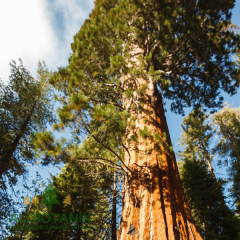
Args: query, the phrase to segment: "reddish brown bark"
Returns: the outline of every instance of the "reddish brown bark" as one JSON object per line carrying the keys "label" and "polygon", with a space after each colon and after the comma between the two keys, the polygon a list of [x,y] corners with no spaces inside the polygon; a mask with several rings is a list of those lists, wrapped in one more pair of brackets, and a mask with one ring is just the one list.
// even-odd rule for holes
{"label": "reddish brown bark", "polygon": [[[139,142],[135,143],[128,141],[135,131],[138,134],[140,130],[144,128],[144,124],[153,132],[158,132],[161,136],[164,131],[167,135],[167,142],[170,147],[171,142],[164,111],[161,96],[150,77],[147,81],[141,78],[134,80],[135,87],[140,88],[142,84],[146,84],[146,101],[143,107],[144,111],[138,112],[130,108],[132,103],[137,101],[137,97],[129,100],[123,97],[123,106],[131,111],[131,115],[136,117],[136,127],[132,128],[128,125],[125,141],[126,149],[124,159],[126,165],[132,168],[132,173],[125,177],[124,184],[124,189],[121,224],[118,233],[118,240],[125,240],[132,239],[132,235],[127,234],[131,223],[136,229],[138,234],[134,235],[134,240],[156,240],[160,239],[169,240],[181,239],[186,240],[198,240],[202,239],[195,227],[192,219],[190,210],[185,196],[183,190],[178,171],[174,154],[167,153],[166,149],[162,146],[160,151],[154,150],[148,154],[148,149],[156,144],[150,139],[144,139],[139,136]],[[130,87],[133,82],[129,76],[122,78],[122,83],[125,88]],[[138,48],[134,48],[131,53],[140,53],[143,51]],[[136,58],[132,58],[136,63],[139,67],[139,63]],[[149,121],[146,125],[143,120]]]}

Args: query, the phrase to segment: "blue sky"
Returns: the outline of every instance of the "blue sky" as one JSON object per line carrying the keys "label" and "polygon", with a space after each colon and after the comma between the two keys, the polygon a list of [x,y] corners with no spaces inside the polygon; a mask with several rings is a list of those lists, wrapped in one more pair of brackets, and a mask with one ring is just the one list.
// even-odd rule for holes
{"label": "blue sky", "polygon": [[[89,15],[94,5],[93,0],[24,0],[6,0],[0,2],[0,31],[1,35],[0,42],[0,77],[6,84],[10,73],[10,67],[9,63],[13,60],[23,59],[23,63],[35,78],[37,67],[38,60],[44,60],[48,66],[49,70],[56,71],[58,67],[67,65],[71,50],[70,44],[73,42],[73,37],[79,30],[84,21]],[[181,125],[183,117],[170,112],[170,102],[167,100],[167,110],[166,115],[170,132],[171,138],[175,152],[179,149],[177,143],[181,135]],[[30,168],[32,178],[28,179],[34,179],[36,170],[44,177],[48,177],[48,172],[54,174],[60,171],[52,166],[41,168],[35,166]],[[240,106],[240,91],[235,96],[231,97],[223,94],[225,100],[234,107]],[[235,8],[233,10],[233,15],[232,20],[233,24],[240,24],[240,0],[237,0]],[[186,109],[187,114],[190,109]]]}

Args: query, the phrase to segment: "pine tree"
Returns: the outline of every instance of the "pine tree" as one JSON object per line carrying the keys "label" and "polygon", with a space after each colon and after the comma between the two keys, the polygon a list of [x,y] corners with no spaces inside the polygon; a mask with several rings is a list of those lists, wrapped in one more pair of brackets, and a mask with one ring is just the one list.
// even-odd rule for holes
{"label": "pine tree", "polygon": [[[0,156],[1,165],[0,174],[1,179],[4,176],[8,177],[10,183],[14,184],[16,181],[16,176],[21,175],[26,171],[23,162],[27,161],[30,162],[35,162],[34,153],[31,145],[30,136],[37,131],[41,131],[45,128],[47,123],[54,123],[53,111],[52,113],[53,107],[51,100],[52,92],[47,80],[50,78],[51,74],[47,69],[45,63],[38,62],[37,79],[34,80],[23,64],[20,58],[20,66],[16,66],[15,60],[11,65],[11,74],[9,84],[1,88],[0,101],[0,122],[1,120],[0,129],[0,143],[1,141]],[[12,175],[15,177],[10,177]]]}
{"label": "pine tree", "polygon": [[182,188],[173,151],[164,111],[163,98],[172,100],[171,109],[177,113],[184,114],[183,107],[190,107],[199,108],[202,104],[207,108],[213,108],[220,107],[223,99],[219,94],[219,89],[234,95],[239,84],[239,66],[232,60],[231,54],[238,53],[239,35],[227,29],[230,23],[231,15],[230,11],[234,6],[234,1],[221,0],[214,3],[206,0],[181,2],[173,0],[169,1],[158,1],[148,0],[144,1],[120,0],[115,1],[97,0],[91,14],[75,37],[72,46],[73,53],[66,68],[59,68],[50,81],[63,94],[59,99],[64,106],[58,111],[61,122],[56,128],[69,127],[73,129],[75,140],[80,141],[82,135],[87,135],[110,154],[111,158],[107,158],[96,152],[89,158],[80,153],[71,159],[94,162],[103,161],[107,163],[112,161],[115,167],[121,169],[125,175],[124,179],[122,219],[117,239],[128,239],[127,233],[131,223],[136,229],[138,239],[201,239],[194,226],[189,207]]}
{"label": "pine tree", "polygon": [[180,152],[179,156],[182,161],[180,165],[180,173],[182,182],[192,213],[196,228],[201,235],[205,240],[218,239],[240,239],[240,221],[229,208],[226,204],[225,198],[223,194],[223,187],[224,181],[216,178],[211,164],[213,157],[211,153],[210,145],[214,132],[209,121],[207,121],[209,115],[205,114],[201,111],[193,111],[184,118],[182,126],[183,131],[180,143],[184,149]]}
{"label": "pine tree", "polygon": [[225,198],[222,193],[223,191],[223,181],[214,179],[212,175],[207,169],[207,166],[205,162],[201,160],[191,159],[184,159],[183,166],[181,172],[181,178],[182,182],[192,213],[196,228],[201,235],[205,240],[218,239],[230,240],[239,239],[240,230],[240,221],[238,217],[234,215],[232,211],[229,209],[225,203]]}
{"label": "pine tree", "polygon": [[234,199],[236,211],[240,217],[240,152],[239,148],[240,144],[240,107],[231,109],[229,105],[225,104],[225,106],[219,111],[214,114],[213,119],[213,123],[217,128],[217,133],[219,140],[215,148],[215,152],[228,163],[229,161],[228,169],[230,174],[229,179],[233,184],[230,190],[231,195]]}
{"label": "pine tree", "polygon": [[209,172],[216,178],[214,172],[212,165],[213,155],[211,152],[210,147],[211,142],[214,135],[214,131],[210,123],[206,122],[209,117],[209,114],[205,114],[200,108],[199,112],[194,110],[185,117],[181,126],[183,131],[182,136],[179,142],[180,146],[185,148],[181,153],[181,156],[188,157],[192,158],[192,154],[196,155],[198,158],[205,161],[208,167]]}
{"label": "pine tree", "polygon": [[[37,78],[35,80],[23,65],[21,59],[18,67],[15,61],[10,64],[11,70],[8,85],[5,85],[0,81],[0,167],[0,187],[1,191],[0,202],[0,224],[2,227],[1,232],[4,233],[4,229],[8,218],[7,215],[11,216],[10,213],[17,212],[16,206],[13,202],[13,198],[12,194],[16,194],[14,190],[10,196],[8,188],[11,187],[13,191],[13,187],[17,182],[18,176],[26,177],[27,171],[26,167],[27,163],[36,163],[35,153],[32,148],[32,144],[30,140],[32,134],[33,134],[37,131],[42,131],[48,123],[53,123],[54,121],[52,99],[52,91],[48,81],[51,74],[47,69],[45,63],[38,62]],[[0,237],[4,238],[4,235]]]}

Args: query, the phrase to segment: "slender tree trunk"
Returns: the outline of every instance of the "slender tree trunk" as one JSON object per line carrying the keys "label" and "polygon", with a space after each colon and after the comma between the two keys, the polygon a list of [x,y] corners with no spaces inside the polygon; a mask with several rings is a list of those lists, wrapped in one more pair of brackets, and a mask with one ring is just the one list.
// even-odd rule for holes
{"label": "slender tree trunk", "polygon": [[6,157],[2,160],[5,161],[1,164],[0,173],[0,178],[1,178],[3,173],[6,172],[9,166],[9,164],[14,152],[16,149],[24,132],[25,131],[33,113],[35,109],[37,102],[39,98],[40,97],[38,97],[35,102],[32,108],[31,109],[29,114],[24,121],[20,130],[16,137],[11,145],[10,149],[9,150],[6,154]]}
{"label": "slender tree trunk", "polygon": [[112,240],[117,240],[116,220],[117,212],[116,206],[117,201],[116,197],[117,193],[116,182],[116,174],[114,171],[113,182],[113,195],[112,212]]}
{"label": "slender tree trunk", "polygon": [[[205,156],[205,161],[206,161],[209,172],[211,173],[214,179],[216,179],[216,177],[213,169],[209,155],[207,154],[207,156]],[[204,145],[202,141],[200,139],[199,143],[200,142],[202,150],[203,150],[203,153],[207,153],[206,147]]]}
{"label": "slender tree trunk", "polygon": [[[136,230],[137,234],[133,236],[135,240],[173,240],[178,239],[189,240],[202,239],[196,230],[186,198],[184,194],[177,167],[174,153],[168,153],[165,147],[161,145],[161,150],[154,150],[155,142],[150,139],[144,139],[140,137],[139,132],[146,125],[153,135],[156,132],[161,135],[165,132],[167,137],[167,145],[172,146],[163,107],[162,98],[156,86],[151,78],[147,80],[140,78],[133,81],[138,90],[144,83],[146,86],[146,101],[144,105],[144,111],[139,112],[132,110],[131,105],[133,102],[137,102],[138,97],[135,93],[135,99],[128,99],[123,96],[123,107],[129,110],[136,119],[134,128],[128,126],[126,131],[125,142],[126,149],[124,158],[125,164],[129,166],[132,170],[132,174],[129,174],[125,179],[123,184],[124,192],[123,196],[122,213],[120,227],[118,231],[118,240],[125,240],[132,239],[131,235],[127,234],[131,223]],[[128,76],[123,76],[122,83],[125,89],[133,86],[132,78]],[[131,136],[135,133],[139,134],[139,142],[135,143],[131,142]],[[142,50],[136,47],[132,49],[132,54],[141,54]],[[138,61],[135,57],[133,60],[139,65]],[[149,154],[149,148],[154,148]],[[147,126],[143,121],[148,120]]]}

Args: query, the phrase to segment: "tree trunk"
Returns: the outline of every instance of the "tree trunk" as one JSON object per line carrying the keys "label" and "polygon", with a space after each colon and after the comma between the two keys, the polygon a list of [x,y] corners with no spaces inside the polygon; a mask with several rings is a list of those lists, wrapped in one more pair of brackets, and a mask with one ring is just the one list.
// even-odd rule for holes
{"label": "tree trunk", "polygon": [[6,156],[1,164],[0,173],[0,179],[4,173],[8,170],[10,163],[12,157],[19,143],[21,138],[22,138],[23,134],[27,127],[35,109],[37,102],[39,98],[38,96],[36,100],[34,103],[34,104],[31,109],[30,112],[24,121],[19,132],[16,136],[9,150],[6,154]]}
{"label": "tree trunk", "polygon": [[[124,157],[125,164],[132,169],[132,173],[127,175],[123,183],[123,198],[121,222],[118,232],[118,240],[125,240],[132,239],[132,235],[127,234],[131,223],[137,232],[134,236],[134,240],[173,240],[178,239],[189,240],[202,239],[196,230],[186,198],[184,194],[177,167],[174,153],[168,153],[165,147],[161,146],[159,150],[154,150],[155,140],[141,138],[139,133],[146,125],[153,135],[155,132],[161,135],[165,132],[167,137],[167,145],[172,146],[163,107],[162,98],[150,76],[147,80],[143,78],[134,79],[135,88],[139,89],[144,83],[146,86],[146,100],[143,107],[144,111],[139,112],[131,108],[132,103],[139,101],[136,91],[131,100],[123,96],[123,107],[129,110],[132,116],[136,117],[135,127],[131,128],[129,123],[126,131],[125,142],[126,149]],[[122,84],[124,89],[130,88],[133,84],[133,78],[129,76],[122,76]],[[139,143],[133,143],[130,139],[135,132],[139,135]],[[137,47],[133,47],[131,53],[134,54],[140,54],[144,52]],[[132,58],[138,67],[139,63],[137,58]],[[154,149],[149,153],[148,148]],[[148,124],[143,122],[148,119]]]}
{"label": "tree trunk", "polygon": [[117,193],[116,182],[116,174],[114,171],[113,182],[113,195],[112,210],[112,240],[117,240],[116,227],[116,215],[117,217],[116,201],[117,200],[116,197]]}

